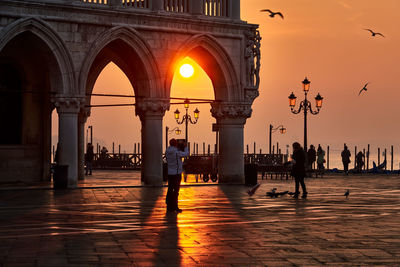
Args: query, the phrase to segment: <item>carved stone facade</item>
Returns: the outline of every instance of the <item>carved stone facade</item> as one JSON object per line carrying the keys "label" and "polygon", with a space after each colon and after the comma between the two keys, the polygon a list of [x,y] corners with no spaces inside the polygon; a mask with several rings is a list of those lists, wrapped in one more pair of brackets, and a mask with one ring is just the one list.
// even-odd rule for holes
{"label": "carved stone facade", "polygon": [[[35,0],[0,0],[0,75],[9,77],[9,87],[0,89],[20,88],[21,92],[32,91],[36,93],[22,97],[24,101],[10,98],[10,106],[23,111],[13,116],[12,121],[17,121],[13,131],[23,134],[15,140],[0,143],[0,177],[4,180],[44,180],[50,180],[51,122],[51,112],[55,107],[59,115],[60,127],[59,141],[65,146],[61,160],[70,165],[70,185],[75,186],[78,173],[77,157],[82,170],[84,123],[90,112],[91,96],[96,79],[107,64],[112,61],[124,72],[134,88],[136,98],[136,115],[141,117],[143,135],[150,135],[157,130],[157,142],[147,136],[142,136],[142,145],[147,157],[144,174],[146,184],[161,185],[162,118],[169,107],[170,89],[175,69],[181,59],[191,57],[207,72],[214,86],[216,102],[212,108],[212,114],[221,123],[240,118],[239,124],[243,125],[252,112],[251,107],[253,100],[258,96],[260,57],[260,36],[257,30],[258,25],[249,24],[240,20],[240,0],[223,1],[224,5],[209,9],[202,5],[208,1],[188,0],[189,5],[181,8],[161,4],[161,0],[145,0],[134,6],[123,5],[123,1]],[[232,140],[224,143],[225,151],[227,146],[236,146],[235,151],[243,150],[234,139],[243,137],[238,131]],[[24,153],[31,155],[24,166],[15,162],[23,161]],[[21,174],[20,167],[31,166],[31,171]],[[237,169],[235,177],[243,176],[243,170]],[[79,149],[68,149],[72,146],[79,146]],[[230,160],[227,154],[225,163]]]}
{"label": "carved stone facade", "polygon": [[259,88],[260,79],[259,74],[260,68],[261,50],[260,52],[261,44],[261,37],[259,31],[255,29],[248,30],[250,31],[245,31],[246,41],[246,45],[244,54],[246,62],[246,88],[256,90]]}
{"label": "carved stone facade", "polygon": [[227,119],[225,118],[234,119],[245,119],[250,118],[252,113],[251,104],[247,103],[240,102],[238,103],[215,102],[211,104],[212,108],[211,109],[212,116],[216,118],[217,119]]}
{"label": "carved stone facade", "polygon": [[169,99],[153,99],[147,98],[145,99],[137,98],[136,107],[135,109],[136,115],[140,117],[140,118],[148,116],[158,116],[163,117],[165,113],[169,108],[170,103]]}
{"label": "carved stone facade", "polygon": [[[90,117],[91,113],[91,112],[90,108],[86,107],[81,107],[79,114],[79,123],[84,123],[82,124],[86,123],[88,117]],[[83,104],[85,103],[80,103]]]}
{"label": "carved stone facade", "polygon": [[55,97],[51,99],[51,100],[58,113],[73,113],[78,114],[85,105],[85,100],[84,98],[74,97]]}

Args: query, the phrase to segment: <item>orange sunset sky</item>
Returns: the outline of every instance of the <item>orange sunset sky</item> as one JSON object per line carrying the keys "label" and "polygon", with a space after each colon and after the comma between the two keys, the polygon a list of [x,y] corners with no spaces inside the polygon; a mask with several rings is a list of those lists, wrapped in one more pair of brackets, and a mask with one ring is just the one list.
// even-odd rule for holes
{"label": "orange sunset sky", "polygon": [[[318,92],[325,98],[320,115],[309,115],[308,126],[308,144],[331,145],[331,153],[336,153],[343,148],[344,141],[353,149],[356,144],[360,149],[371,143],[372,157],[378,146],[389,148],[393,143],[396,152],[400,152],[399,139],[400,126],[398,122],[400,64],[400,31],[399,0],[241,0],[241,19],[258,25],[262,37],[261,46],[260,96],[253,103],[253,114],[245,126],[245,144],[249,144],[252,152],[252,143],[257,142],[257,150],[267,151],[268,129],[270,123],[276,126],[283,124],[288,130],[284,136],[277,132],[273,134],[273,143],[279,141],[281,147],[296,141],[303,143],[303,114],[293,115],[288,105],[288,96],[293,91],[299,103],[304,97],[301,82],[306,75],[311,82],[310,97],[315,107],[314,98]],[[86,125],[93,125],[94,133],[94,141],[107,146],[110,152],[113,141],[122,146],[122,151],[133,152],[133,143],[140,142],[140,119],[135,116],[133,107],[94,108]],[[204,72],[195,65],[195,75],[188,80],[176,74],[172,86],[171,97],[213,98],[213,88],[211,82]],[[133,90],[124,74],[113,64],[109,64],[103,71],[96,82],[94,93],[132,94]],[[189,126],[189,141],[200,143],[204,142],[214,144],[216,135],[211,130],[211,124],[216,121],[211,117],[209,104],[190,106],[191,115],[196,106],[201,111],[198,124]],[[173,113],[177,106],[171,106],[171,110],[165,114],[163,127],[168,126],[172,128],[177,126],[173,118]],[[278,17],[272,18],[258,10],[266,8],[282,12],[285,17],[284,21]],[[92,104],[127,103],[119,99],[94,98]],[[370,28],[382,33],[385,37],[373,37],[363,28]],[[368,91],[358,97],[358,91],[369,81]],[[53,128],[56,133],[57,122],[53,119],[54,123]],[[179,106],[182,115],[184,106]]]}

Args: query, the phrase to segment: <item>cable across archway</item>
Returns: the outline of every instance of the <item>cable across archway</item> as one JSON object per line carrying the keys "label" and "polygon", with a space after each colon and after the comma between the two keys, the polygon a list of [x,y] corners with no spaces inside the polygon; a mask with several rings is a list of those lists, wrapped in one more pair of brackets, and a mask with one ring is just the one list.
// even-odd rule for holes
{"label": "cable across archway", "polygon": [[[208,104],[220,101],[219,100],[192,98],[172,97],[169,98],[172,100],[181,100],[184,102],[173,102],[169,104],[172,105],[181,105],[186,103],[183,101],[190,101],[190,104]],[[88,94],[85,96],[95,96],[106,97],[125,98],[144,98],[141,96],[130,95],[120,94],[101,94],[95,93],[93,94]],[[86,107],[91,107],[89,108],[96,107],[117,107],[130,106],[134,106],[137,104],[135,103],[129,103],[127,104],[108,104],[90,105],[86,105]]]}

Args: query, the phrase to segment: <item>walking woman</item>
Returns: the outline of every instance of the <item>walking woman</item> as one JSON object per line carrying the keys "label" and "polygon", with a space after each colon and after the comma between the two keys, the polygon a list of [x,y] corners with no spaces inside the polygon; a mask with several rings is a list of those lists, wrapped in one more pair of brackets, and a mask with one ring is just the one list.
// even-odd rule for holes
{"label": "walking woman", "polygon": [[299,186],[301,185],[303,193],[302,198],[307,198],[307,193],[306,186],[304,182],[305,174],[306,176],[305,168],[306,160],[306,156],[305,152],[301,146],[298,142],[296,142],[292,144],[293,149],[293,153],[292,157],[293,161],[293,167],[291,173],[291,174],[295,179],[295,191],[294,198],[298,198],[299,193],[300,195]]}

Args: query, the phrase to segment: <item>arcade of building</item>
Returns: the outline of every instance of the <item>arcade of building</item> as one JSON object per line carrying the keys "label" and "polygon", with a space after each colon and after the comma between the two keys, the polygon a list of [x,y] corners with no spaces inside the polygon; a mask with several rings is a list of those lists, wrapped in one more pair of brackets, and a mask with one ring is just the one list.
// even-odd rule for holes
{"label": "arcade of building", "polygon": [[76,187],[78,179],[84,179],[84,135],[85,123],[90,113],[91,94],[97,78],[106,65],[112,61],[125,73],[132,85],[136,99],[135,114],[140,117],[142,138],[142,179],[146,185],[162,185],[162,125],[164,113],[170,106],[170,89],[174,72],[179,61],[188,56],[197,62],[212,80],[216,99],[211,105],[211,112],[219,127],[219,183],[244,183],[243,134],[244,125],[252,112],[252,103],[259,93],[260,45],[261,38],[257,29],[258,25],[250,24],[240,19],[240,0],[35,0],[1,0],[0,5],[0,121],[2,128],[0,135],[0,181],[50,181],[51,151],[51,113],[56,108],[59,120],[59,164],[68,165],[68,184],[70,188]]}

